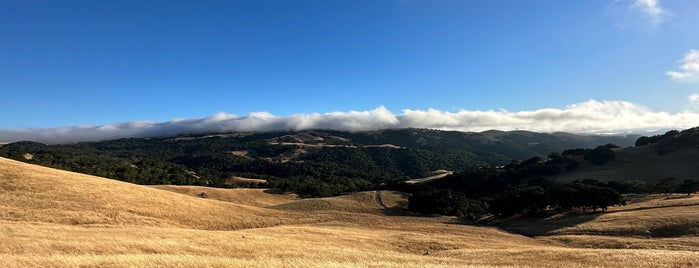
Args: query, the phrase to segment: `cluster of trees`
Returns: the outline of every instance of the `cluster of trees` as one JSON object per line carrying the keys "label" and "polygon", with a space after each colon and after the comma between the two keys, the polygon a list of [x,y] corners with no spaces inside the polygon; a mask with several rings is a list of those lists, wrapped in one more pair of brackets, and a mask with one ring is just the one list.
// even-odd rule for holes
{"label": "cluster of trees", "polygon": [[[397,189],[411,193],[409,200],[409,210],[420,213],[448,215],[476,221],[488,214],[501,216],[524,215],[540,215],[550,211],[569,211],[575,209],[586,211],[606,211],[608,207],[626,204],[621,193],[682,193],[689,194],[699,191],[699,182],[687,179],[681,180],[674,178],[667,178],[649,186],[639,181],[615,181],[603,182],[591,179],[582,180],[564,184],[559,184],[542,179],[531,179],[527,185],[508,186],[505,180],[499,180],[494,177],[484,179],[465,182],[469,185],[467,189],[456,190],[445,188],[440,188],[434,184],[412,185],[391,185],[390,189]],[[446,180],[462,180],[468,176],[452,177]],[[475,193],[474,189],[489,189],[484,193]]]}
{"label": "cluster of trees", "polygon": [[389,188],[410,192],[409,209],[418,213],[452,215],[476,221],[486,214],[508,216],[516,214],[525,215],[535,215],[553,211],[568,211],[573,209],[606,211],[609,206],[625,204],[621,194],[642,193],[693,193],[699,191],[699,182],[688,179],[683,180],[669,177],[652,184],[648,184],[642,181],[612,181],[604,182],[592,179],[581,180],[563,184],[547,181],[544,177],[560,173],[564,169],[568,170],[576,168],[578,163],[567,156],[589,156],[587,160],[595,164],[596,159],[613,159],[613,145],[609,144],[592,149],[578,149],[566,151],[562,155],[552,154],[545,160],[539,157],[532,158],[521,162],[514,161],[503,167],[498,168],[488,167],[455,173],[443,179],[433,181],[420,185],[392,184]]}
{"label": "cluster of trees", "polygon": [[[506,188],[501,192],[493,192],[485,195],[481,194],[475,195],[465,191],[458,191],[450,189],[437,188],[431,185],[427,185],[410,189],[402,189],[413,192],[409,198],[409,209],[418,213],[450,215],[476,221],[488,214],[503,216],[511,216],[516,214],[525,215],[539,215],[551,210],[560,211],[567,211],[577,208],[585,211],[589,209],[595,211],[599,209],[605,212],[609,206],[626,204],[621,194],[612,188],[604,186],[600,182],[593,180],[578,181],[562,185],[558,185],[542,179],[540,180],[532,180],[529,184],[513,186],[501,185],[497,188]],[[489,185],[496,184],[504,181],[488,181]]]}
{"label": "cluster of trees", "polygon": [[[439,169],[459,170],[484,163],[468,151],[452,150],[444,153],[420,148],[406,148],[364,147],[351,141],[343,141],[346,146],[324,147],[296,157],[290,161],[277,161],[280,155],[286,155],[298,149],[297,145],[274,144],[269,141],[290,133],[277,132],[242,135],[216,135],[204,137],[155,138],[136,138],[62,145],[49,145],[33,142],[21,142],[0,146],[0,156],[51,167],[142,184],[170,184],[203,185],[218,187],[233,187],[228,181],[234,175],[268,180],[267,184],[262,186],[279,188],[284,191],[295,192],[307,197],[321,197],[337,195],[349,192],[375,189],[381,184],[418,177],[429,171]],[[233,155],[231,151],[248,151],[248,156]],[[32,159],[25,158],[25,154],[32,154]]]}
{"label": "cluster of trees", "polygon": [[[153,158],[141,158],[133,157],[123,158],[101,153],[84,150],[75,150],[71,148],[58,148],[54,151],[47,146],[39,143],[22,142],[17,144],[11,144],[0,147],[0,156],[8,158],[60,169],[103,177],[114,178],[133,183],[151,185],[160,184],[205,185],[203,181],[199,180],[186,166]],[[31,155],[31,159],[27,159],[26,155]]]}
{"label": "cluster of trees", "polygon": [[663,134],[659,135],[649,136],[651,137],[643,136],[638,138],[635,143],[635,146],[642,146],[659,142],[661,140],[668,138],[672,138],[677,137],[680,133],[679,131],[675,130],[670,130]]}
{"label": "cluster of trees", "polygon": [[699,191],[699,181],[696,181],[689,179],[682,180],[677,178],[671,177],[667,177],[657,182],[656,184],[649,188],[647,186],[648,192],[659,193],[679,193],[690,194]]}
{"label": "cluster of trees", "polygon": [[582,156],[586,160],[591,163],[595,165],[603,165],[607,163],[616,159],[616,155],[612,149],[619,148],[619,146],[609,143],[611,144],[602,145],[597,147],[593,149],[581,149],[583,148],[576,149],[564,150],[561,155],[564,157],[575,156]]}
{"label": "cluster of trees", "polygon": [[420,213],[427,214],[437,214],[453,216],[476,221],[489,212],[489,203],[470,198],[465,193],[446,189],[426,188],[413,192],[409,198],[409,210]]}

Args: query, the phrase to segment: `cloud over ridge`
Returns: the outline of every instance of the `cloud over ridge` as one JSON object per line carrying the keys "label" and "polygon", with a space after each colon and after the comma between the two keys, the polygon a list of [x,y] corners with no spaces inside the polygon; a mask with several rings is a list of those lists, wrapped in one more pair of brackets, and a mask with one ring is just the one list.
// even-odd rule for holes
{"label": "cloud over ridge", "polygon": [[301,114],[286,116],[278,116],[265,112],[255,112],[242,117],[221,112],[205,118],[187,119],[178,119],[165,122],[143,121],[110,124],[99,126],[77,126],[41,129],[18,129],[0,130],[0,141],[10,142],[24,140],[36,141],[53,144],[135,137],[173,136],[177,135],[232,132],[275,131],[285,130],[294,131],[314,129],[357,131],[397,128],[423,128],[465,131],[506,130],[524,130],[540,132],[605,133],[631,132],[667,128],[689,128],[699,124],[699,113],[687,112],[672,114],[656,111],[625,101],[604,101],[590,100],[585,102],[569,105],[563,109],[548,108],[529,111],[512,112],[504,110],[493,111],[463,110],[456,112],[443,111],[435,109],[419,110],[406,109],[400,114],[395,114],[382,106],[370,111],[359,111]]}

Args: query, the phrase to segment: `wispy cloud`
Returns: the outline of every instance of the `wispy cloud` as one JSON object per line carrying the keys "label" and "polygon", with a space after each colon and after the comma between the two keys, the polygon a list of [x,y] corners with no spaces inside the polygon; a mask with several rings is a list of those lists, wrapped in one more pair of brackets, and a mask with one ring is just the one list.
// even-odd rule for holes
{"label": "wispy cloud", "polygon": [[665,11],[661,5],[661,0],[635,0],[631,6],[639,10],[649,17],[651,21],[655,24],[659,23],[662,19]]}
{"label": "wispy cloud", "polygon": [[688,97],[689,102],[693,104],[698,102],[699,100],[699,93],[692,93],[694,94],[690,94]]}
{"label": "wispy cloud", "polygon": [[673,114],[653,111],[647,108],[625,101],[589,101],[570,105],[563,109],[552,108],[513,112],[502,110],[495,111],[463,110],[452,112],[433,109],[423,110],[405,110],[400,114],[394,114],[383,106],[370,111],[361,111],[303,114],[287,116],[277,116],[264,112],[251,113],[246,116],[240,116],[224,113],[218,113],[205,118],[191,119],[181,119],[164,122],[143,121],[111,124],[100,126],[79,126],[44,129],[22,129],[0,130],[0,141],[32,140],[47,143],[69,143],[81,141],[93,141],[131,137],[146,137],[219,132],[235,132],[321,129],[355,131],[395,128],[424,128],[466,131],[483,131],[492,129],[505,130],[525,130],[543,132],[605,133],[639,131],[666,128],[689,128],[699,124],[699,113],[687,112]]}
{"label": "wispy cloud", "polygon": [[699,80],[699,50],[692,49],[687,53],[685,54],[684,58],[680,61],[681,65],[679,67],[680,71],[668,71],[666,74],[671,77],[671,79],[679,81],[694,81]]}

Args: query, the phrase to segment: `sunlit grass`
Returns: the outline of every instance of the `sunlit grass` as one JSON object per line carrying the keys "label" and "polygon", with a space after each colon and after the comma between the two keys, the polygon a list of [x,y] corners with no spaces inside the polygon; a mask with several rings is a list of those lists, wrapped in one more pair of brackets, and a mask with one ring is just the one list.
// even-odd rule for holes
{"label": "sunlit grass", "polygon": [[[663,223],[663,215],[677,224],[681,215],[693,222],[697,211],[691,206],[681,206],[671,209],[621,211],[624,207],[586,222],[571,226],[561,226],[550,236],[531,238],[502,231],[496,228],[461,224],[449,217],[388,216],[378,202],[376,192],[367,192],[332,198],[298,200],[292,195],[272,195],[256,189],[214,189],[203,187],[168,186],[148,187],[30,165],[0,158],[0,267],[496,267],[696,267],[699,263],[699,241],[696,236],[653,238],[618,236],[605,233],[620,228],[642,228]],[[405,200],[399,193],[382,192],[382,202],[389,207],[404,205]],[[661,200],[655,198],[642,205],[632,204],[627,209],[697,201],[691,198],[683,201]],[[634,224],[634,218],[644,218],[645,213],[655,213],[658,220]],[[207,192],[207,198],[196,197],[201,192]],[[608,235],[583,234],[592,231]]]}

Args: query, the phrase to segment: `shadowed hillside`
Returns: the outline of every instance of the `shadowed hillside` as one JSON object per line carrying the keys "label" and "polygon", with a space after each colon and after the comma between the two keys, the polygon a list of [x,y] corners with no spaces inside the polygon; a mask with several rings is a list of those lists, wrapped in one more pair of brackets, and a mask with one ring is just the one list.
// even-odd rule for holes
{"label": "shadowed hillside", "polygon": [[692,179],[699,180],[699,165],[697,165],[697,159],[699,159],[699,148],[683,148],[664,154],[657,154],[655,146],[644,146],[642,147],[634,147],[614,149],[615,159],[603,165],[595,165],[590,163],[579,157],[574,158],[580,164],[578,168],[570,172],[565,172],[551,178],[552,180],[569,181],[588,179],[596,179],[604,181],[612,181],[637,180],[652,184],[666,177],[673,177],[681,180],[688,179]]}
{"label": "shadowed hillside", "polygon": [[692,128],[681,131],[669,131],[665,134],[648,137],[642,137],[637,140],[635,147],[613,149],[613,159],[602,165],[596,165],[577,157],[577,162],[581,164],[579,168],[569,173],[565,173],[554,178],[566,181],[592,178],[606,181],[617,180],[638,180],[650,183],[654,183],[668,177],[676,178],[680,180],[699,180],[699,166],[696,161],[699,157],[699,128]]}

